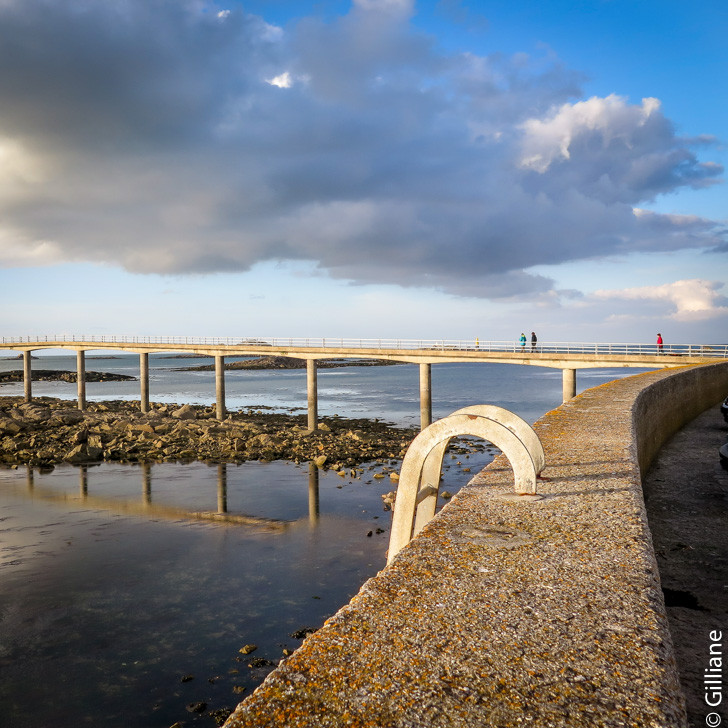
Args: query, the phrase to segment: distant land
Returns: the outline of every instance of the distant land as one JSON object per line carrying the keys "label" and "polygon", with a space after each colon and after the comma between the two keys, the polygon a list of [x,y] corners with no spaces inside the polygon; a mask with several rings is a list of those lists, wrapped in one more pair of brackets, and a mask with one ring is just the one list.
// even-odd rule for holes
{"label": "distant land", "polygon": [[[77,382],[77,372],[64,370],[42,370],[32,370],[31,377],[32,381],[56,381]],[[119,381],[125,381],[136,380],[136,377],[118,374],[101,372],[85,371],[85,381],[92,382]],[[0,372],[0,385],[10,383],[21,382],[25,379],[23,370],[10,370],[12,371]]]}
{"label": "distant land", "polygon": [[[306,359],[276,356],[264,356],[251,359],[227,363],[225,365],[225,370],[289,369],[306,369]],[[317,360],[317,368],[336,368],[356,366],[384,366],[402,364],[396,361],[373,359],[330,359],[328,360]],[[214,370],[214,364],[177,369],[180,371],[209,371]]]}

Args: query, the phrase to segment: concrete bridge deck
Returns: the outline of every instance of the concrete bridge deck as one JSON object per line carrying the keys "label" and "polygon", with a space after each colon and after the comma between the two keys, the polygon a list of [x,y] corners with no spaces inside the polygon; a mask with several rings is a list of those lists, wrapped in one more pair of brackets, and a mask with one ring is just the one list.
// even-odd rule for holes
{"label": "concrete bridge deck", "polygon": [[80,410],[85,407],[85,355],[88,350],[115,350],[139,353],[140,362],[140,399],[142,412],[149,411],[149,353],[174,352],[215,357],[217,418],[225,418],[225,357],[262,356],[277,356],[304,359],[307,363],[307,396],[309,429],[316,429],[318,417],[317,361],[327,359],[352,359],[383,360],[418,364],[420,383],[420,420],[423,428],[432,422],[431,366],[440,363],[504,363],[562,369],[563,402],[576,395],[576,371],[580,369],[624,367],[643,368],[664,368],[721,361],[728,358],[728,345],[669,345],[659,349],[655,345],[608,343],[548,342],[525,346],[517,342],[462,341],[306,339],[227,339],[180,337],[74,337],[39,337],[1,338],[0,347],[23,352],[25,401],[32,399],[32,375],[31,352],[38,350],[66,349],[77,352],[78,400]]}
{"label": "concrete bridge deck", "polygon": [[728,392],[728,363],[666,371],[649,372],[590,389],[543,417],[535,426],[543,442],[547,463],[542,501],[521,503],[499,497],[513,488],[510,469],[502,456],[475,478],[385,569],[363,586],[360,593],[276,669],[256,692],[242,702],[226,724],[227,728],[275,726],[414,728],[490,726],[684,728],[685,711],[642,494],[641,477],[664,441]]}

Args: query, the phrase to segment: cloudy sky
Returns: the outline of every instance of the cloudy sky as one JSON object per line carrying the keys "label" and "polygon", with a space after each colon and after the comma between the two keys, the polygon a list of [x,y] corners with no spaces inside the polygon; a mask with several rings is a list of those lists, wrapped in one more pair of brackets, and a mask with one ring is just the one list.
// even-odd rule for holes
{"label": "cloudy sky", "polygon": [[688,3],[681,0],[428,0],[296,0],[0,0],[0,328],[2,335],[103,334],[218,336],[322,336],[508,340],[535,328],[542,341],[653,341],[658,330],[669,343],[725,343],[728,339],[728,211],[724,167],[728,162],[728,102],[723,88],[728,77],[728,4],[723,0]]}

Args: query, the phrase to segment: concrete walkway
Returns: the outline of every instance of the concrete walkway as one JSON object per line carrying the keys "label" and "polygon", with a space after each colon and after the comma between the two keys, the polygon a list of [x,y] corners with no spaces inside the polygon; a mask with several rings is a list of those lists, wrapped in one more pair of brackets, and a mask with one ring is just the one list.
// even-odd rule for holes
{"label": "concrete walkway", "polygon": [[[721,466],[717,450],[728,438],[728,426],[716,405],[706,411],[674,436],[661,450],[645,478],[644,489],[649,521],[667,607],[667,613],[688,714],[688,725],[692,728],[706,727],[706,717],[716,710],[706,705],[703,678],[708,665],[709,633],[715,629],[723,632],[723,656],[728,638],[728,469]],[[725,709],[717,713],[728,719]]]}
{"label": "concrete walkway", "polygon": [[[584,726],[684,727],[685,711],[642,494],[640,464],[662,444],[653,422],[641,436],[639,420],[661,420],[648,398],[640,411],[643,389],[667,379],[671,373],[651,372],[591,389],[542,418],[536,426],[546,452],[548,480],[538,486],[545,499],[527,504],[501,498],[512,490],[512,472],[501,456],[479,475],[399,555],[266,680],[232,715],[226,726],[359,726],[363,727]],[[728,383],[728,368],[721,364],[703,378]],[[687,376],[672,388],[701,386]]]}

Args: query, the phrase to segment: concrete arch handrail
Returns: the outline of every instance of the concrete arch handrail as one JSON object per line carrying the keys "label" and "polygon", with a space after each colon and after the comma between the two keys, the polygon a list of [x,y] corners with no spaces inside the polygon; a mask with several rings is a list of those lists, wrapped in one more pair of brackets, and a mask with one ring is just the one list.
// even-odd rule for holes
{"label": "concrete arch handrail", "polygon": [[503,425],[512,431],[523,441],[533,458],[537,474],[540,474],[545,466],[545,453],[541,442],[537,434],[527,422],[511,411],[498,406],[481,404],[468,406],[455,411],[451,415],[468,414],[473,414],[490,419]]}
{"label": "concrete arch handrail", "polygon": [[[542,444],[535,432],[527,422],[511,411],[494,405],[471,405],[455,411],[450,415],[477,415],[501,424],[513,432],[526,446],[533,460],[537,477],[545,466],[545,456]],[[445,453],[450,440],[445,440],[434,447],[427,456],[423,465],[420,480],[420,487],[416,509],[413,537],[417,535],[428,522],[434,517],[438,498],[440,476]]]}
{"label": "concrete arch handrail", "polygon": [[[500,408],[490,409],[485,405],[462,409],[430,425],[413,440],[403,460],[393,517],[388,556],[388,564],[396,555],[422,528],[434,515],[443,457],[449,441],[455,437],[470,435],[480,437],[491,442],[503,452],[513,468],[515,492],[519,494],[536,494],[536,478],[543,468],[543,450],[537,436],[526,423],[518,418],[519,422],[503,416],[522,432],[531,431],[524,439],[512,429],[495,418],[499,413]],[[491,416],[484,416],[481,412],[486,412]]]}

